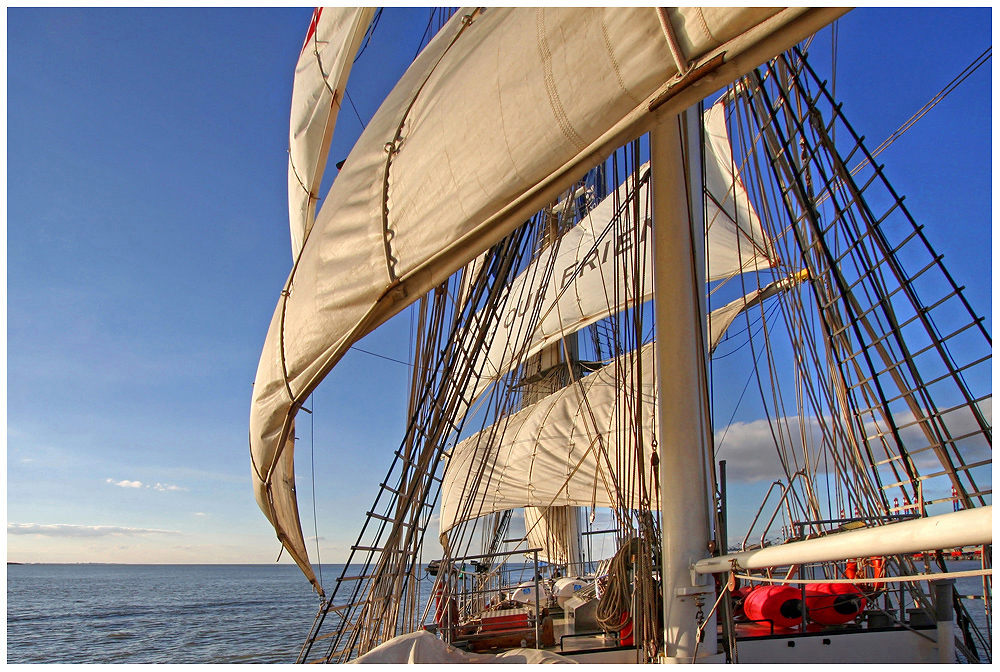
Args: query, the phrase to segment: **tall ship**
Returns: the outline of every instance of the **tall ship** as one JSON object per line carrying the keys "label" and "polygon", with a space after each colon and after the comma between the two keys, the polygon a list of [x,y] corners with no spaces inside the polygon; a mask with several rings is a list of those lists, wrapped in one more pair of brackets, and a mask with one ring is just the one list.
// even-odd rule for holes
{"label": "tall ship", "polygon": [[[375,9],[317,8],[295,69],[288,178],[293,267],[275,308],[255,380],[250,419],[252,475],[256,498],[282,545],[320,595],[320,610],[305,636],[298,662],[483,662],[488,655],[518,662],[944,663],[989,661],[992,633],[974,613],[991,614],[991,334],[931,243],[943,233],[924,229],[834,95],[829,79],[810,65],[811,36],[847,11],[835,8],[461,8],[446,18],[371,118],[317,209],[329,147],[353,61],[378,17]],[[295,488],[295,423],[311,394],[351,347],[406,308],[415,316],[406,431],[395,447],[371,456],[387,468],[341,572],[325,586],[317,579],[304,539]],[[731,485],[732,472],[749,469],[770,475],[762,501]],[[760,421],[733,422],[740,404],[755,404]],[[971,580],[978,590],[956,590],[956,580]]]}

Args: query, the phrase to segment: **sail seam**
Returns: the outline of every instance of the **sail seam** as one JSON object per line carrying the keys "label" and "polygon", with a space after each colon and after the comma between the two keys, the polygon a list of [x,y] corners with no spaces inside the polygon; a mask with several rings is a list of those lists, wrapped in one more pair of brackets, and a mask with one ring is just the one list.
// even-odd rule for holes
{"label": "sail seam", "polygon": [[537,8],[536,13],[536,36],[538,52],[541,60],[544,84],[549,105],[561,132],[577,151],[581,151],[586,148],[586,144],[573,127],[558,95],[552,63],[552,55],[545,35],[544,8]]}
{"label": "sail seam", "polygon": [[413,94],[409,103],[400,118],[394,138],[386,143],[385,148],[387,154],[382,183],[382,227],[386,266],[389,281],[392,285],[400,283],[395,267],[399,260],[393,255],[391,242],[397,233],[389,226],[389,186],[390,172],[393,156],[400,151],[403,140],[402,132],[411,111],[423,89],[442,61],[473,21],[479,10],[475,10],[470,14],[462,17],[461,26],[447,47],[442,51],[433,67],[429,68],[427,75]]}
{"label": "sail seam", "polygon": [[606,8],[601,18],[601,32],[605,45],[615,76],[615,78],[620,88],[627,98],[637,107],[642,101],[632,93],[633,92],[627,88],[621,74],[620,64],[614,52],[613,45],[608,32],[608,28],[606,20],[607,12]]}

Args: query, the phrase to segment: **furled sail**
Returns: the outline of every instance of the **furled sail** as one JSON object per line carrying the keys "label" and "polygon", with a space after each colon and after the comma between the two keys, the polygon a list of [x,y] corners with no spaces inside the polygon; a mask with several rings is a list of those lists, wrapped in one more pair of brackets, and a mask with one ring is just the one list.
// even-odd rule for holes
{"label": "furled sail", "polygon": [[336,121],[353,61],[374,14],[373,8],[318,7],[315,11],[295,69],[290,120],[288,177],[289,217],[293,260],[297,257],[313,224],[320,186]]}
{"label": "furled sail", "polygon": [[[457,524],[493,512],[522,507],[620,506],[608,484],[621,483],[635,468],[635,463],[617,451],[628,450],[621,434],[636,412],[625,386],[636,384],[636,371],[641,371],[640,397],[645,424],[637,433],[654,437],[657,409],[652,344],[641,349],[639,357],[628,352],[594,373],[459,443],[452,451],[442,487],[441,534]],[[710,334],[709,353],[713,351],[738,314],[806,280],[807,274],[803,272],[773,282],[709,313]]]}
{"label": "furled sail", "polygon": [[285,546],[310,580],[315,582],[301,539],[294,499],[275,490],[292,487],[290,479],[278,479],[282,452],[291,450],[290,428],[297,410],[350,345],[429,290],[536,212],[623,140],[641,133],[660,117],[690,106],[701,94],[689,84],[706,75],[719,87],[841,14],[842,10],[747,8],[687,8],[683,9],[617,8],[495,8],[459,12],[418,56],[367,126],[330,191],[280,297],[269,328],[254,385],[250,419],[251,458],[256,499]]}
{"label": "furled sail", "polygon": [[540,548],[537,559],[550,564],[567,565],[579,572],[583,562],[580,525],[577,507],[554,506],[543,509],[525,506],[524,511],[527,548]]}

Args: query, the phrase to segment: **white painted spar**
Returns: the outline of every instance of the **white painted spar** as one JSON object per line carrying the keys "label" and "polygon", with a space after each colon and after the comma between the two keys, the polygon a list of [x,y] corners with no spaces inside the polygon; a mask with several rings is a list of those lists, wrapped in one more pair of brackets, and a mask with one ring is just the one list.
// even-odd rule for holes
{"label": "white painted spar", "polygon": [[697,574],[726,573],[735,566],[742,569],[756,569],[814,562],[837,561],[860,557],[920,552],[927,550],[986,544],[992,544],[992,505],[882,526],[833,534],[824,537],[700,560],[692,566]]}

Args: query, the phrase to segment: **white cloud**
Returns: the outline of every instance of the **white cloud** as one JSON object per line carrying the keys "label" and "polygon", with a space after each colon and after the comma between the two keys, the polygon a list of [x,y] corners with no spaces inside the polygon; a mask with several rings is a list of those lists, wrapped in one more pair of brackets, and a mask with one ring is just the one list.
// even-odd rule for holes
{"label": "white cloud", "polygon": [[[753,483],[786,478],[779,459],[771,424],[765,418],[749,422],[737,422],[715,432],[716,460],[726,460],[727,478],[736,482]],[[781,431],[790,454],[799,455],[799,466],[789,465],[792,471],[802,466],[802,437],[805,436],[819,473],[823,473],[825,462],[816,459],[823,449],[830,450],[830,440],[824,441],[823,424],[829,429],[834,423],[829,417],[821,423],[819,418],[809,417],[802,422],[796,417],[787,417],[773,423],[777,427],[784,427]],[[971,412],[963,407],[944,414],[942,418],[951,436],[968,437],[957,441],[958,449],[967,463],[990,459],[991,455],[990,447],[977,432],[979,428]],[[895,422],[904,428],[899,433],[904,446],[912,452],[917,470],[923,474],[941,471],[941,465],[933,450],[920,450],[928,445],[928,440],[919,427],[914,424],[913,412],[904,411],[895,413]],[[883,448],[873,441],[871,447],[876,460],[883,460],[888,456]],[[992,415],[992,399],[980,403],[980,407],[988,422]],[[865,431],[870,436],[876,436],[878,428],[870,420],[865,423]]]}
{"label": "white cloud", "polygon": [[203,517],[207,515],[206,513],[202,512],[195,512],[194,515],[199,517]]}
{"label": "white cloud", "polygon": [[111,526],[92,526],[65,524],[7,523],[7,534],[24,535],[38,535],[58,537],[90,537],[113,536],[160,535],[179,535],[179,531]]}
{"label": "white cloud", "polygon": [[[715,433],[715,441],[718,449],[716,460],[726,460],[727,480],[751,483],[785,478],[774,442],[770,425],[765,418],[747,423],[737,422]],[[794,430],[790,432],[794,437],[798,435],[798,418],[790,418],[788,424],[794,423]],[[816,419],[810,419],[813,426]]]}
{"label": "white cloud", "polygon": [[145,484],[139,480],[132,481],[128,480],[116,481],[109,477],[106,482],[118,487],[140,489],[140,488],[151,489],[162,492],[179,491],[187,490],[187,488],[171,484],[158,483],[152,484]]}
{"label": "white cloud", "polygon": [[106,481],[108,483],[119,487],[128,488],[142,488],[144,484],[140,481],[131,481],[127,480],[117,481],[109,477]]}
{"label": "white cloud", "polygon": [[155,490],[163,492],[170,491],[182,491],[187,489],[176,485],[156,483],[155,485],[151,486]]}

